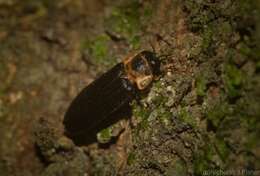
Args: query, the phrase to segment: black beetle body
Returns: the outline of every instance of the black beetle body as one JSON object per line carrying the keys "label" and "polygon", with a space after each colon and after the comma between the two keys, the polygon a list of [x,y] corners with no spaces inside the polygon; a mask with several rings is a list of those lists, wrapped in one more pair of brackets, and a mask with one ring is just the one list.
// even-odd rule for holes
{"label": "black beetle body", "polygon": [[67,111],[64,118],[65,132],[68,137],[72,138],[75,143],[79,145],[93,143],[96,139],[96,133],[105,128],[113,124],[121,118],[129,117],[131,113],[130,103],[135,99],[138,94],[148,89],[155,76],[159,73],[159,69],[160,65],[159,61],[155,56],[155,54],[149,51],[143,51],[132,56],[126,58],[123,62],[116,65],[81,91],[77,97],[73,101]]}

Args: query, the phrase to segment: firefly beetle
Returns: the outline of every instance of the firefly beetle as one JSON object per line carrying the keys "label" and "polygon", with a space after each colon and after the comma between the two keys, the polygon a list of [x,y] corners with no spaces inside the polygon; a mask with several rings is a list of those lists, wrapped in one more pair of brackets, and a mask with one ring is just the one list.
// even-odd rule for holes
{"label": "firefly beetle", "polygon": [[156,76],[160,75],[160,61],[154,52],[148,51],[145,50],[127,57],[122,62],[117,64],[81,91],[78,95],[72,102],[67,111],[64,118],[65,134],[73,140],[77,145],[83,145],[91,143],[95,141],[96,135],[99,131],[111,125],[122,118],[131,116],[131,110],[130,103],[139,95],[144,92],[147,92]]}

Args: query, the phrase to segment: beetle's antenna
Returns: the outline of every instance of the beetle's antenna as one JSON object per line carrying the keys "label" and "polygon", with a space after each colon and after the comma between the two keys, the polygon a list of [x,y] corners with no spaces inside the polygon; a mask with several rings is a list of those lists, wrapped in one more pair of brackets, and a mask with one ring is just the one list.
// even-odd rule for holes
{"label": "beetle's antenna", "polygon": [[152,42],[151,41],[150,39],[149,42],[149,43],[154,53],[156,53],[155,47],[154,46]]}
{"label": "beetle's antenna", "polygon": [[156,57],[161,58],[167,58],[173,55],[171,54],[163,54]]}
{"label": "beetle's antenna", "polygon": [[[151,34],[155,36],[157,41],[161,41],[165,43],[169,46],[170,46],[172,45],[159,34],[157,33],[150,32]],[[156,53],[157,53],[156,48],[151,40],[149,40],[149,43],[151,47],[153,52]],[[170,56],[172,56],[172,54],[163,54],[156,57],[160,58],[164,58],[166,59]]]}

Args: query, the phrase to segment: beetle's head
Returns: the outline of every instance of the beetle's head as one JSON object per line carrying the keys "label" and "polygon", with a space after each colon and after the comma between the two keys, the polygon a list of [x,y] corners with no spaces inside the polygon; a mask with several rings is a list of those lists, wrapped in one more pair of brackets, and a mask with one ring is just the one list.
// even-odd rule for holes
{"label": "beetle's head", "polygon": [[159,60],[155,55],[155,53],[148,51],[143,51],[131,57],[129,57],[125,60],[124,61],[125,68],[128,76],[128,79],[136,85],[139,90],[143,90],[147,88],[152,82],[155,76],[159,74],[160,72],[160,64]]}

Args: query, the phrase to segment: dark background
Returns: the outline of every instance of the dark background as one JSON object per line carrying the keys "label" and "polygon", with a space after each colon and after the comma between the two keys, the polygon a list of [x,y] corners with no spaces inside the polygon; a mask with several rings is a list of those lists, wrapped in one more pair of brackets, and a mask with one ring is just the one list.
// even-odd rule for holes
{"label": "dark background", "polygon": [[[107,175],[199,175],[211,173],[228,172],[248,174],[259,174],[260,164],[260,130],[260,55],[259,0],[208,0],[202,1],[182,0],[119,0],[115,1],[103,0],[0,0],[0,175]],[[79,148],[63,135],[62,120],[68,105],[78,92],[94,79],[120,61],[132,50],[153,49],[160,55],[170,55],[162,61],[165,74],[155,82],[148,96],[143,97],[139,103],[132,102],[133,116],[130,120],[123,120],[98,134],[99,143]],[[105,144],[114,138],[118,139],[109,145]]]}

